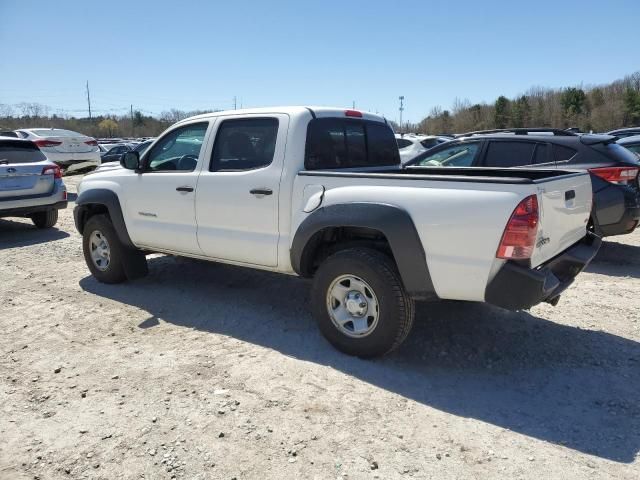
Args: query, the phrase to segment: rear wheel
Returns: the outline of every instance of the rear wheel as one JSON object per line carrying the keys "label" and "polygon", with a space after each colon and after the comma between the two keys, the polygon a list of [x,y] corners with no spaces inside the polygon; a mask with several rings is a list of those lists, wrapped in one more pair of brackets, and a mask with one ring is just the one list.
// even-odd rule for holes
{"label": "rear wheel", "polygon": [[380,356],[390,352],[396,348],[404,341],[412,326],[414,318],[414,302],[405,291],[395,264],[388,256],[372,249],[356,248],[339,251],[326,259],[320,266],[314,278],[312,290],[312,303],[314,316],[322,333],[333,346],[345,353],[365,358]]}
{"label": "rear wheel", "polygon": [[58,217],[58,209],[52,209],[46,211],[34,213],[30,217],[35,226],[40,229],[44,229],[53,227],[57,223]]}
{"label": "rear wheel", "polygon": [[86,263],[93,276],[99,281],[103,283],[120,283],[126,280],[125,271],[123,265],[123,247],[118,239],[117,234],[109,218],[104,215],[96,215],[89,218],[83,230],[83,251]]}

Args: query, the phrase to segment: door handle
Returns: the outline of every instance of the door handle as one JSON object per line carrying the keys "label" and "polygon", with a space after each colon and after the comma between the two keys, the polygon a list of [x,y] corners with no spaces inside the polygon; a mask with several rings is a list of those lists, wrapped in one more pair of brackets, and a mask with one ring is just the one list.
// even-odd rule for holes
{"label": "door handle", "polygon": [[195,188],[187,186],[181,186],[183,187],[178,187],[177,186],[176,191],[183,192],[193,192]]}
{"label": "door handle", "polygon": [[274,192],[271,189],[267,188],[255,188],[250,190],[250,193],[254,195],[270,195]]}

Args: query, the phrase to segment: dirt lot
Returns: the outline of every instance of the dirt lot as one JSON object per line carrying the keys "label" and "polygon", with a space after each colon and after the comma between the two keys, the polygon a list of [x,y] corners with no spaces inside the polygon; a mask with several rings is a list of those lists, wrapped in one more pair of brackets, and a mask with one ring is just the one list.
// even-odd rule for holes
{"label": "dirt lot", "polygon": [[[555,307],[544,305],[527,312],[511,313],[484,305],[450,302],[420,305],[416,326],[405,345],[394,355],[375,361],[363,361],[339,354],[320,336],[308,311],[308,283],[295,278],[159,255],[150,258],[150,276],[134,283],[111,286],[99,284],[87,273],[70,209],[62,212],[59,229],[38,232],[28,221],[0,220],[0,409],[0,479],[117,478],[253,479],[534,478],[640,478],[640,233],[606,242],[597,260]],[[66,181],[73,193],[79,176]]]}

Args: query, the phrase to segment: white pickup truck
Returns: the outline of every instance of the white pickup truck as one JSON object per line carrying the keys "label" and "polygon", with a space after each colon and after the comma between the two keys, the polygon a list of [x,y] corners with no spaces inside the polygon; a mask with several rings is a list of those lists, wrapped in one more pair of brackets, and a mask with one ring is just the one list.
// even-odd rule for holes
{"label": "white pickup truck", "polygon": [[127,153],[119,165],[102,167],[82,179],[74,213],[76,227],[83,236],[83,250],[89,270],[100,282],[115,283],[147,274],[146,253],[163,252],[313,278],[311,298],[313,314],[323,334],[338,350],[362,357],[380,356],[396,348],[406,338],[414,320],[414,300],[450,299],[487,302],[509,309],[527,308],[544,301],[555,304],[560,294],[595,255],[601,240],[586,231],[593,197],[588,173],[533,169],[494,169],[484,168],[402,169],[394,133],[383,117],[354,110],[308,107],[287,107],[219,112],[189,118],[171,126],[140,158],[136,152]]}

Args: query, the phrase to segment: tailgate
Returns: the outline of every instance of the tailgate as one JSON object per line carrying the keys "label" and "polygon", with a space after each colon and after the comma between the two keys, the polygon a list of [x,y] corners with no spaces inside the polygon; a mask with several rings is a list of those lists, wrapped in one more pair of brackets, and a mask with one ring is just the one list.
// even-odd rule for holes
{"label": "tailgate", "polygon": [[43,166],[40,162],[36,164],[18,164],[0,165],[0,199],[4,198],[30,196],[35,195],[42,195],[52,191],[54,184],[54,177],[52,174],[42,175]]}
{"label": "tailgate", "polygon": [[591,210],[593,193],[589,173],[577,173],[576,174],[557,177],[538,184],[538,194],[540,217],[536,247],[531,258],[531,265],[535,267],[559,254],[583,238],[586,234],[586,228]]}

